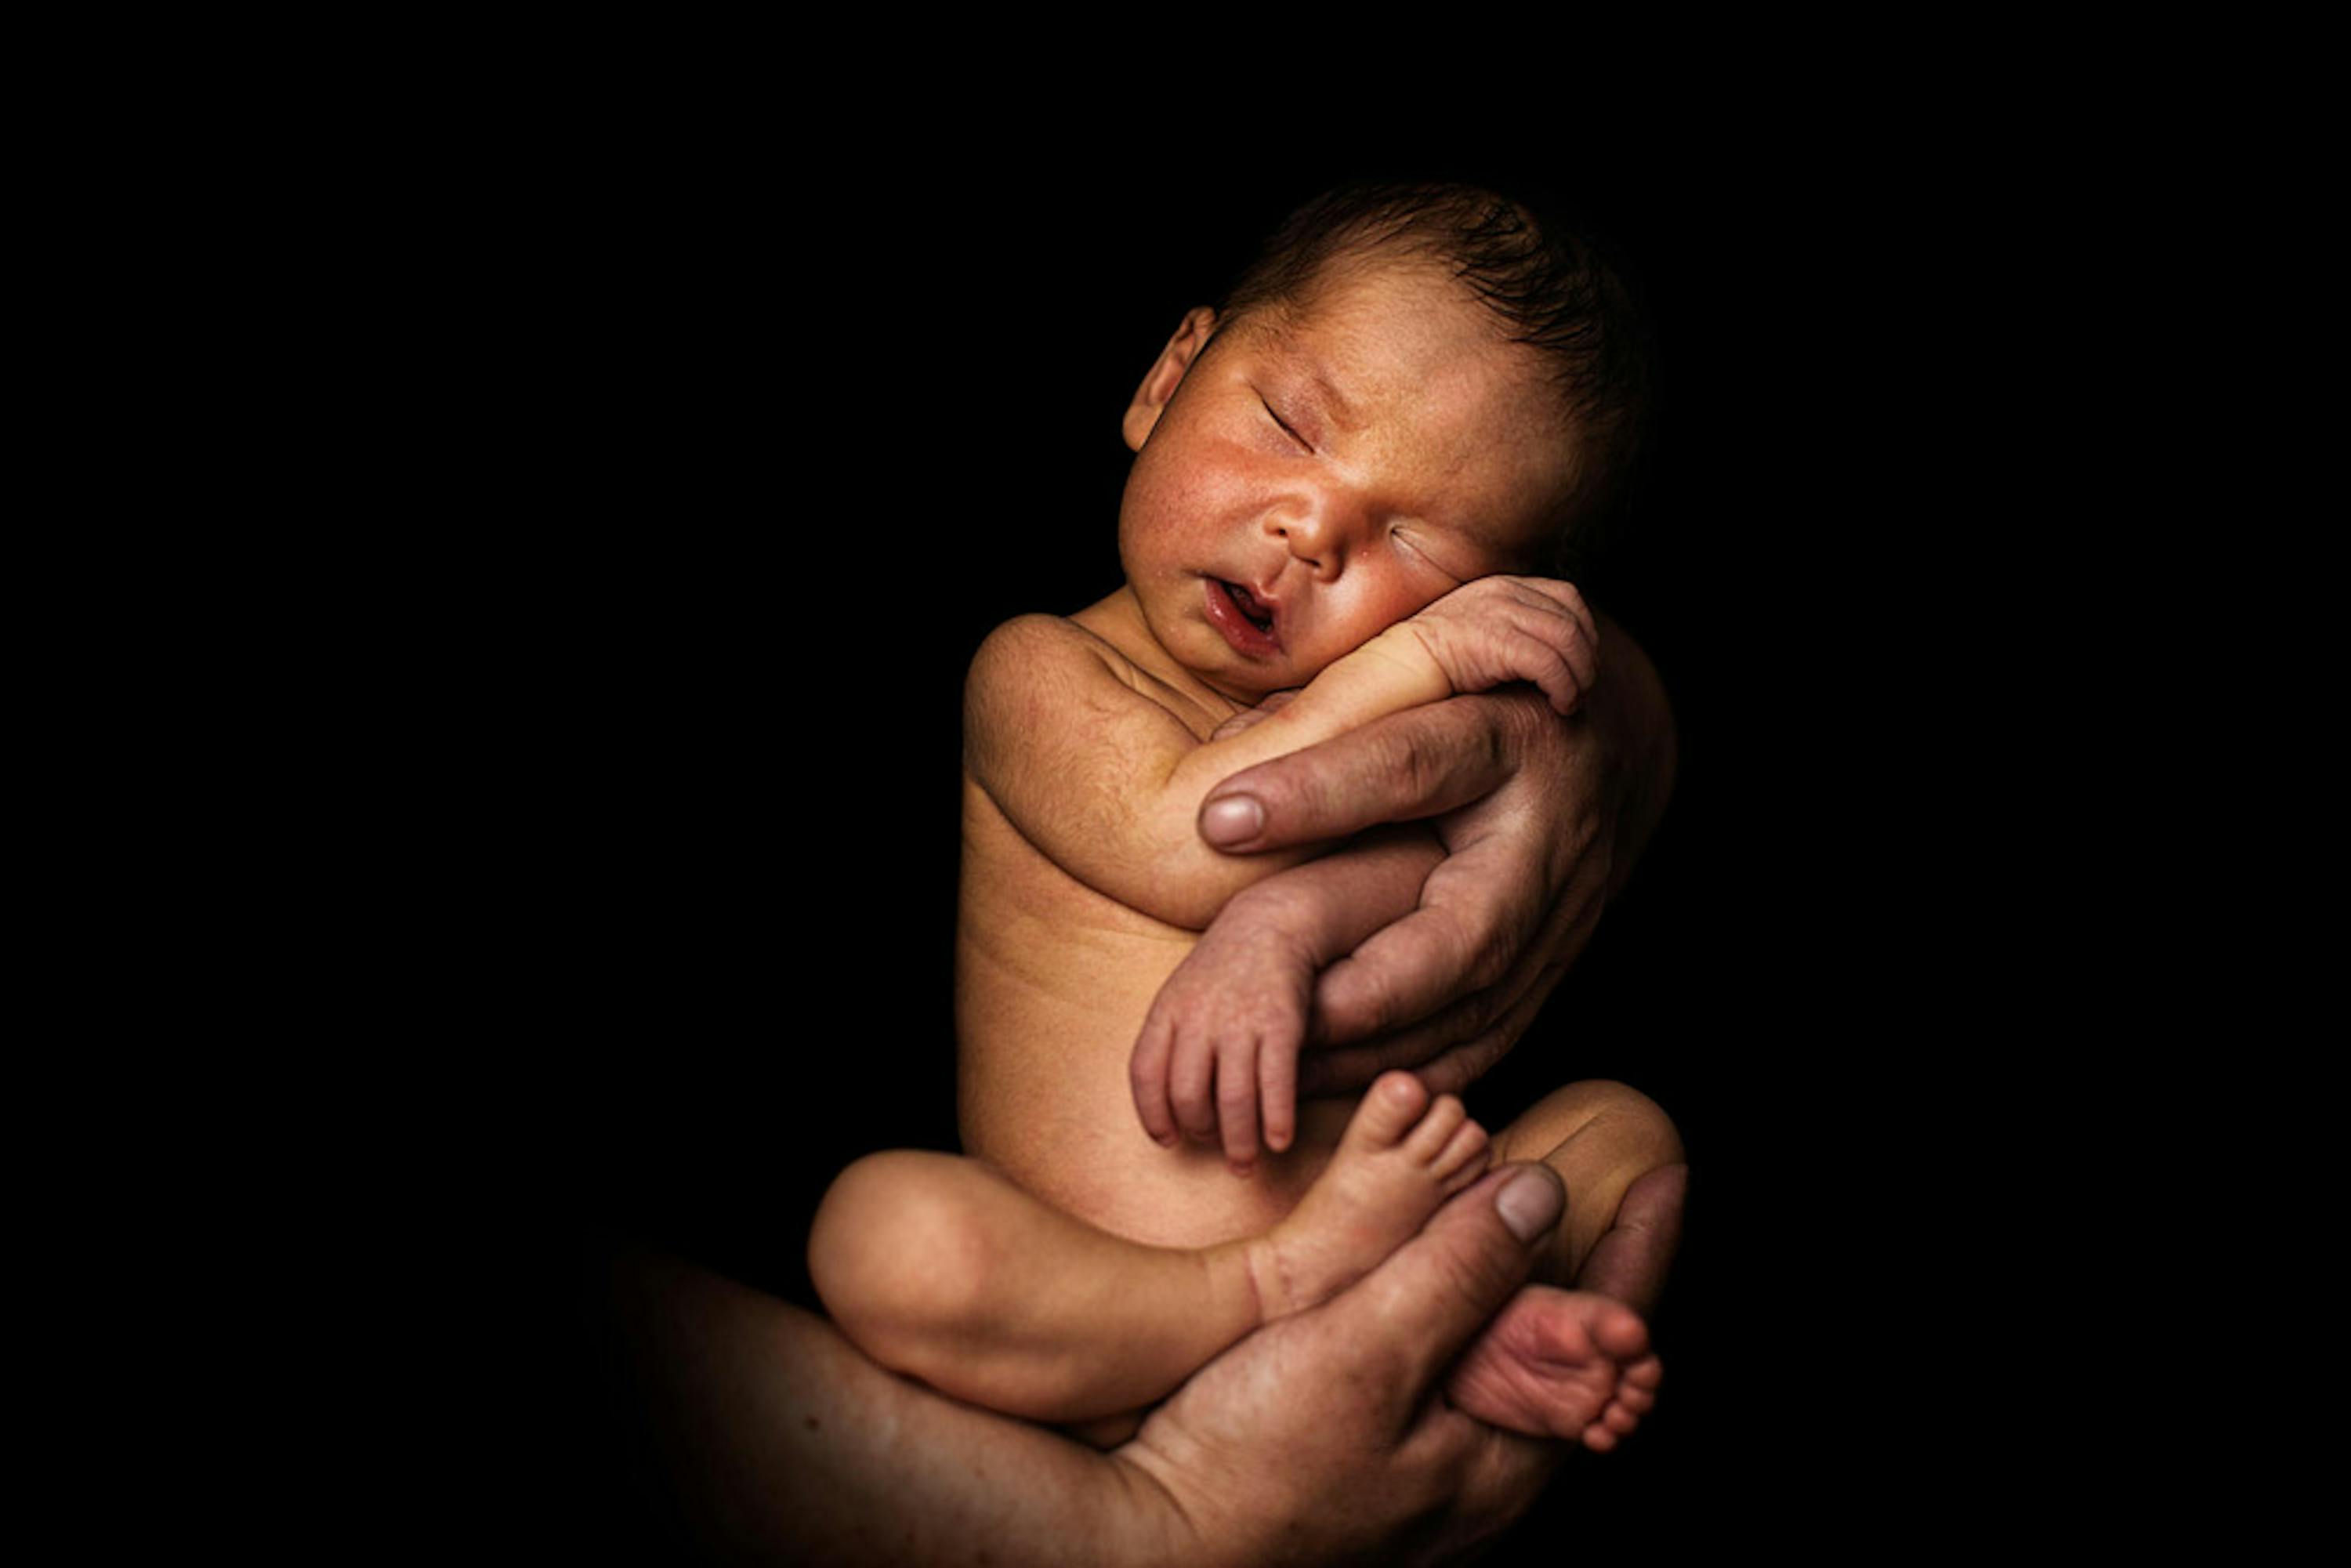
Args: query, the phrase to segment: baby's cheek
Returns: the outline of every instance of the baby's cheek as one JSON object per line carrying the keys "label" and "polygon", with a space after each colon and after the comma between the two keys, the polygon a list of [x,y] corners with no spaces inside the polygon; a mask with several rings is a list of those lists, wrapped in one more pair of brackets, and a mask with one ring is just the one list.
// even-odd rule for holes
{"label": "baby's cheek", "polygon": [[1346,617],[1351,647],[1359,646],[1389,627],[1405,621],[1444,596],[1447,587],[1413,580],[1403,574],[1390,571],[1361,586],[1358,601],[1348,607]]}

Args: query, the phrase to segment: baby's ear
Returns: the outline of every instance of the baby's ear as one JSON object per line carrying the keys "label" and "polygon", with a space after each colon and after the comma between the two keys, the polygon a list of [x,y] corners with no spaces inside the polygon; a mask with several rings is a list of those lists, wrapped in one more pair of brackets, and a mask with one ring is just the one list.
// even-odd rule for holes
{"label": "baby's ear", "polygon": [[1214,310],[1202,306],[1188,312],[1144,379],[1127,410],[1123,422],[1123,434],[1131,450],[1139,450],[1189,368],[1214,331],[1217,319]]}

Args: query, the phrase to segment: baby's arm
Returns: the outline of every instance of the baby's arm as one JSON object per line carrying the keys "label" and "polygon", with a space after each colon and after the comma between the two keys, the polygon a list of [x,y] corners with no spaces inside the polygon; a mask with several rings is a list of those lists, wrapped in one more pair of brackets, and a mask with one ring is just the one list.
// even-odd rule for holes
{"label": "baby's arm", "polygon": [[1316,977],[1373,933],[1414,910],[1425,877],[1446,855],[1441,843],[1424,827],[1410,825],[1370,831],[1328,856],[1281,872],[1236,894],[1158,992],[1131,1057],[1131,1082],[1143,1125],[1157,1141],[1172,1148],[1185,1136],[1219,1140],[1234,1170],[1246,1174],[1253,1165],[1261,1116],[1264,1145],[1279,1154],[1294,1137],[1298,1052],[1306,1032]]}
{"label": "baby's arm", "polygon": [[1186,929],[1204,930],[1234,893],[1307,858],[1305,852],[1230,857],[1204,844],[1196,827],[1202,798],[1234,772],[1336,737],[1393,712],[1514,680],[1535,681],[1562,714],[1573,710],[1595,672],[1591,616],[1570,584],[1494,577],[1466,585],[1328,666],[1292,700],[1260,721],[1202,744],[1152,688],[1154,684],[1078,625],[1047,617],[1024,617],[997,630],[978,652],[967,690],[967,765],[974,779],[1027,839],[1071,875],[1128,906]]}
{"label": "baby's arm", "polygon": [[[1280,1153],[1294,1134],[1297,1067],[1317,977],[1366,937],[1416,909],[1422,883],[1445,852],[1425,828],[1368,835],[1323,860],[1285,870],[1234,896],[1155,998],[1130,1061],[1131,1086],[1142,1124],[1156,1140],[1172,1147],[1183,1136],[1220,1143],[1236,1172],[1249,1170],[1262,1127],[1266,1147]],[[1447,596],[1330,668],[1308,693],[1343,681],[1353,685],[1367,713],[1384,697],[1445,685],[1445,695],[1521,678],[1539,680],[1562,713],[1571,710],[1593,675],[1590,614],[1569,584],[1489,578]],[[1282,709],[1228,729],[1270,723]]]}

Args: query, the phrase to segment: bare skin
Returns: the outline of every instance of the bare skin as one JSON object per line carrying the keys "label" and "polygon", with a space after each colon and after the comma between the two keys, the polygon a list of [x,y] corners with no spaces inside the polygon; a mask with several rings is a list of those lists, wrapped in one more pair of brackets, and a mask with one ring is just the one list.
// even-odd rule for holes
{"label": "bare skin", "polygon": [[[846,1562],[935,1560],[979,1543],[1025,1562],[1453,1562],[1505,1528],[1544,1486],[1563,1447],[1493,1431],[1430,1393],[1524,1314],[1556,1312],[1552,1288],[1524,1284],[1536,1255],[1491,1218],[1496,1176],[1458,1198],[1367,1279],[1327,1302],[1248,1336],[1196,1375],[1120,1456],[1100,1454],[1042,1428],[945,1398],[883,1371],[821,1321],[707,1275],[643,1265],[625,1282],[679,1490],[706,1538],[722,1549]],[[1464,1088],[1510,1046],[1585,938],[1655,824],[1673,777],[1672,723],[1661,685],[1633,642],[1603,622],[1610,662],[1576,718],[1561,722],[1535,692],[1503,690],[1421,706],[1235,773],[1208,792],[1198,820],[1203,841],[1226,853],[1296,855],[1384,823],[1427,821],[1446,856],[1411,915],[1376,934],[1317,984],[1301,1093],[1359,1092],[1387,1068],[1412,1067],[1437,1091]],[[1646,1312],[1662,1288],[1677,1241],[1686,1168],[1675,1164],[1634,1180],[1611,1228],[1585,1252],[1579,1286]],[[987,1100],[1049,1107],[1058,1086],[1043,1079]],[[1348,919],[1344,882],[1317,883],[1322,919]],[[1085,941],[1124,940],[1108,927]]]}
{"label": "bare skin", "polygon": [[[905,1150],[870,1156],[842,1174],[820,1211],[810,1247],[810,1274],[840,1329],[877,1362],[942,1391],[1009,1414],[1080,1427],[1093,1442],[1123,1441],[1140,1414],[1214,1354],[1252,1331],[1329,1299],[1414,1234],[1440,1203],[1486,1168],[1489,1138],[1452,1096],[1432,1097],[1414,1075],[1388,1073],[1364,1097],[1333,1156],[1296,1207],[1268,1232],[1195,1249],[1137,1244],[1057,1210],[975,1160]],[[1574,1289],[1635,1179],[1680,1158],[1669,1121],[1624,1086],[1594,1082],[1552,1094],[1498,1144],[1516,1155],[1538,1153],[1569,1192],[1568,1214],[1536,1255],[1537,1279],[1447,1386],[1455,1406],[1491,1424],[1533,1436],[1576,1439],[1603,1452],[1634,1429],[1653,1403],[1662,1372],[1639,1316],[1622,1302]]]}
{"label": "bare skin", "polygon": [[[1595,622],[1570,585],[1507,577],[1540,553],[1573,465],[1562,458],[1563,409],[1541,363],[1442,268],[1371,261],[1314,290],[1311,308],[1221,323],[1207,309],[1188,313],[1134,394],[1123,429],[1137,455],[1120,512],[1124,589],[1064,622],[1029,617],[998,630],[976,659],[967,692],[964,876],[957,956],[958,1081],[964,1147],[1050,1202],[1134,1239],[1194,1247],[1270,1228],[1302,1196],[1347,1119],[1344,1103],[1286,1109],[1285,1061],[1264,1055],[1259,1082],[1203,1072],[1193,1051],[1167,1092],[1186,1138],[1204,1132],[1198,1106],[1215,1075],[1222,1153],[1252,1179],[1220,1183],[1151,1111],[1138,1128],[1127,1053],[1160,986],[1234,894],[1311,857],[1296,852],[1221,853],[1196,831],[1204,798],[1235,773],[1457,692],[1523,679],[1558,713],[1588,700],[1596,676]],[[1276,692],[1302,695],[1253,726],[1222,727]],[[1255,1136],[1260,1103],[1273,1136]]]}
{"label": "bare skin", "polygon": [[1016,1416],[1077,1423],[1153,1404],[1217,1352],[1266,1323],[1320,1303],[1374,1266],[1487,1167],[1488,1136],[1451,1095],[1434,1099],[1411,1074],[1386,1075],[1364,1098],[1328,1166],[1290,1216],[1265,1233],[1201,1249],[1157,1248],[1124,1239],[1050,1207],[975,1160],[903,1151],[871,1156],[843,1173],[820,1211],[810,1241],[810,1273],[835,1323],[875,1361],[948,1393]]}
{"label": "bare skin", "polygon": [[[1213,1352],[1280,1312],[1314,1302],[1397,1243],[1426,1208],[1346,1195],[1365,1187],[1362,1112],[1343,1141],[1322,1125],[1293,1141],[1291,1096],[1268,1075],[1294,1065],[1300,1033],[1271,1036],[1248,1019],[1224,1037],[1145,1024],[1129,1073],[1144,1133],[1171,1154],[1185,1136],[1218,1142],[1235,1175],[1253,1176],[1260,1103],[1284,1174],[1257,1192],[1255,1224],[1227,1228],[1210,1216],[1193,1239],[1167,1228],[1204,1220],[1199,1172],[1161,1156],[1107,1167],[1035,1128],[1036,1102],[1015,1106],[1000,1138],[971,1145],[1009,1178],[942,1156],[898,1154],[861,1163],[828,1199],[810,1257],[820,1289],[846,1332],[879,1361],[994,1408],[1040,1418],[1087,1421],[1155,1399]],[[966,1105],[1003,1084],[1008,1062],[1051,1071],[1065,1107],[1095,1081],[1072,1056],[1123,1038],[1122,972],[1154,981],[1180,944],[1141,949],[1123,965],[1067,936],[1153,918],[1121,901],[1147,894],[1170,915],[1188,907],[1187,867],[1160,844],[1163,818],[1190,828],[1197,793],[1238,763],[1352,729],[1385,712],[1519,677],[1543,687],[1556,709],[1573,708],[1594,676],[1592,619],[1569,584],[1496,576],[1463,586],[1338,660],[1292,699],[1201,738],[1134,594],[1114,596],[1068,624],[1035,617],[1000,630],[975,663],[967,734],[977,824],[966,862],[966,929],[1020,970],[984,991],[977,963],[964,974]],[[1623,1310],[1592,1308],[1590,1323],[1510,1339],[1554,1375],[1572,1361],[1595,1403],[1574,1419],[1602,1439],[1608,1409],[1627,1430],[1638,1413],[1612,1404],[1620,1353],[1642,1361],[1646,1336]],[[1623,1097],[1656,1135],[1604,1166],[1560,1157],[1580,1186],[1570,1248],[1545,1273],[1564,1283],[1633,1176],[1680,1155],[1656,1107],[1615,1085],[1586,1085],[1583,1092]],[[1292,873],[1385,883],[1353,902],[1378,922],[1407,907],[1432,857],[1417,845]],[[1270,898],[1227,961],[1208,965],[1210,985],[1152,1013],[1182,1023],[1188,1001],[1249,994],[1224,982],[1288,924]],[[1566,1134],[1540,1111],[1511,1135],[1541,1158]],[[1178,1125],[1164,1087],[1189,1080],[1174,1103],[1198,1104],[1214,1081],[1215,1123]],[[1336,1260],[1276,1289],[1274,1264],[1319,1248]],[[1308,972],[1373,926],[1362,925],[1310,941]],[[1497,1418],[1528,1421],[1524,1403],[1495,1403]],[[1388,1093],[1423,1096],[1417,1081],[1391,1080]],[[1231,878],[1234,866],[1208,862],[1212,882]],[[1019,1185],[1050,1201],[1024,1207]]]}
{"label": "bare skin", "polygon": [[[1132,1406],[1267,1316],[1263,1241],[1339,1233],[1317,1177],[1343,1166],[1347,1102],[1297,1103],[1306,981],[1411,910],[1447,853],[1426,830],[1387,834],[1327,857],[1219,853],[1199,838],[1205,800],[1235,773],[1458,694],[1525,682],[1560,716],[1579,709],[1599,677],[1596,622],[1572,584],[1509,574],[1541,542],[1566,479],[1559,403],[1534,359],[1442,269],[1386,263],[1350,270],[1303,310],[1230,323],[1188,315],[1136,394],[1126,425],[1138,455],[1120,516],[1125,588],[1068,620],[1023,616],[987,639],[967,682],[964,879],[957,967],[959,1085],[965,1147],[987,1171],[904,1155],[856,1169],[828,1204],[856,1218],[819,1227],[820,1288],[857,1340],[883,1361],[1005,1410],[1071,1421]],[[1621,1085],[1586,1085],[1651,1132],[1600,1161],[1549,1106],[1508,1131],[1513,1146],[1577,1177],[1572,1220],[1541,1277],[1566,1284],[1633,1178],[1681,1156],[1668,1121]],[[1570,1324],[1557,1306],[1505,1343],[1553,1375],[1572,1363],[1597,1401],[1577,1425],[1604,1434],[1619,1363],[1647,1356],[1614,1307]],[[935,1207],[954,1217],[925,1247],[887,1241],[891,1214]],[[1490,1376],[1464,1385],[1468,1398],[1503,1388]],[[1196,1155],[1219,1151],[1232,1181]],[[1522,1398],[1496,1414],[1531,1421]],[[1363,1268],[1362,1243],[1335,1249]]]}
{"label": "bare skin", "polygon": [[[1385,1070],[1414,1069],[1437,1091],[1460,1092],[1510,1050],[1594,930],[1605,904],[1628,878],[1671,796],[1677,763],[1675,727],[1662,682],[1639,645],[1604,616],[1598,622],[1607,665],[1577,715],[1561,721],[1533,695],[1512,689],[1467,695],[1406,711],[1228,777],[1205,797],[1198,824],[1203,840],[1231,854],[1290,853],[1301,847],[1351,840],[1383,824],[1426,821],[1443,851],[1409,910],[1314,977],[1308,1050],[1300,1061],[1300,1092],[1310,1096],[1358,1090]],[[1303,929],[1351,922],[1360,889],[1296,879],[1282,889]]]}
{"label": "bare skin", "polygon": [[[820,1320],[721,1278],[652,1258],[618,1260],[614,1301],[674,1495],[705,1548],[720,1554],[847,1563],[945,1561],[982,1548],[1012,1561],[1046,1563],[1447,1563],[1467,1559],[1523,1512],[1547,1482],[1565,1447],[1493,1430],[1431,1395],[1452,1366],[1475,1362],[1479,1338],[1501,1333],[1562,1203],[1556,1182],[1542,1174],[1517,1232],[1498,1201],[1527,1168],[1497,1171],[1450,1202],[1377,1269],[1328,1301],[1248,1336],[1194,1376],[1123,1448],[1102,1453],[1046,1429],[944,1397],[882,1370]],[[1647,1176],[1627,1194],[1619,1223],[1591,1254],[1592,1283],[1642,1306],[1662,1289],[1679,1219],[1680,1173]]]}
{"label": "bare skin", "polygon": [[[1300,931],[1280,859],[1175,853],[1170,835],[1192,843],[1201,794],[1235,768],[1342,734],[1395,710],[1515,676],[1543,684],[1554,707],[1574,704],[1593,678],[1593,621],[1570,585],[1496,576],[1458,589],[1330,666],[1295,697],[1245,726],[1226,725],[1234,710],[1195,704],[1169,683],[1180,672],[1155,644],[1139,600],[1123,592],[1066,622],[1030,616],[998,630],[974,662],[967,708],[964,878],[957,967],[960,1115],[966,1149],[1054,1205],[1135,1240],[1193,1248],[1269,1228],[1297,1203],[1334,1147],[1349,1107],[1338,1101],[1299,1108],[1292,1093],[1300,1031],[1229,1009],[1270,996],[1232,983],[1261,944],[1281,943],[1293,975],[1408,908],[1441,852],[1426,835],[1396,835],[1290,873],[1301,883],[1344,882],[1322,901],[1347,914]],[[1227,907],[1236,887],[1250,888],[1243,922],[1212,945],[1209,980],[1151,1002],[1200,938],[1172,922]],[[1245,1184],[1217,1183],[1182,1144],[1213,1143]],[[1236,1028],[1200,1028],[1220,1009]]]}

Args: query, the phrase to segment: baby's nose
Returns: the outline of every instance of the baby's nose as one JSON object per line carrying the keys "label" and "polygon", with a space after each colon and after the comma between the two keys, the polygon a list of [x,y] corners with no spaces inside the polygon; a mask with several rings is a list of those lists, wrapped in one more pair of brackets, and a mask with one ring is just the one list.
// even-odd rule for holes
{"label": "baby's nose", "polygon": [[1352,539],[1360,528],[1359,508],[1346,503],[1324,500],[1286,512],[1277,512],[1268,517],[1269,529],[1283,538],[1292,557],[1326,575],[1342,568]]}

